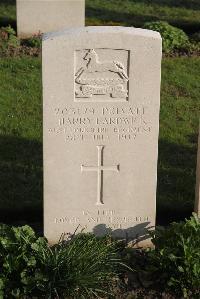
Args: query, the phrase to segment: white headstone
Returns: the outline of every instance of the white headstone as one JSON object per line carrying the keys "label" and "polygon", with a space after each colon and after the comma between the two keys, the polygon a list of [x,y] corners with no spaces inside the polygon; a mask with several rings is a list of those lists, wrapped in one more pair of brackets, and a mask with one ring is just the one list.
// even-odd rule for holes
{"label": "white headstone", "polygon": [[32,36],[36,34],[49,32],[53,31],[62,30],[68,27],[79,27],[85,25],[85,0],[17,0],[17,31],[19,37],[28,37]]}
{"label": "white headstone", "polygon": [[79,232],[83,229],[101,235],[113,231],[113,235],[123,238],[143,240],[140,244],[148,245],[149,241],[144,235],[145,228],[155,225],[157,164],[159,118],[161,54],[161,39],[159,33],[142,29],[119,27],[85,27],[45,35],[43,42],[43,85],[44,119],[44,216],[45,234],[51,243],[57,241],[62,233],[73,233],[77,227]]}
{"label": "white headstone", "polygon": [[195,211],[200,218],[200,125],[199,127],[198,144],[197,156],[197,160],[196,175],[196,182],[195,203]]}

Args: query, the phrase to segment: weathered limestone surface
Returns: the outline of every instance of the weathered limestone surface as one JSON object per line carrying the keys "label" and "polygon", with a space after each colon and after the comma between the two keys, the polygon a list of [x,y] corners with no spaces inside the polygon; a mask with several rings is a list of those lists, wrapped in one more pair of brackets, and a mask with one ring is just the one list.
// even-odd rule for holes
{"label": "weathered limestone surface", "polygon": [[17,28],[18,36],[23,37],[28,37],[40,33],[44,33],[53,31],[62,30],[68,27],[77,27],[84,26],[85,22],[85,0],[17,0]]}
{"label": "weathered limestone surface", "polygon": [[147,245],[151,244],[145,233],[146,228],[155,225],[156,205],[157,160],[159,119],[160,91],[161,51],[161,36],[156,32],[141,29],[117,27],[84,27],[45,35],[43,42],[43,90],[44,112],[44,216],[45,234],[51,243],[57,241],[62,233],[72,233],[76,230],[92,231],[98,235],[104,234],[112,231],[113,235],[117,237],[143,241],[139,244]]}
{"label": "weathered limestone surface", "polygon": [[200,218],[200,125],[199,127],[198,144],[197,156],[197,160],[196,175],[196,182],[195,199],[195,211]]}

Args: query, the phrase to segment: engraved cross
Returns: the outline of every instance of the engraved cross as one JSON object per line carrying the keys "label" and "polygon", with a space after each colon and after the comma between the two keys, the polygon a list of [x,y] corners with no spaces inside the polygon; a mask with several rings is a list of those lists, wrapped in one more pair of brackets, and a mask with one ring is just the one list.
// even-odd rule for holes
{"label": "engraved cross", "polygon": [[103,199],[103,183],[103,171],[112,171],[119,172],[119,163],[118,165],[110,166],[103,166],[103,152],[104,146],[102,145],[97,145],[98,153],[98,165],[96,166],[87,166],[81,165],[81,172],[86,171],[96,171],[97,173],[97,200],[96,205],[102,205],[104,204]]}

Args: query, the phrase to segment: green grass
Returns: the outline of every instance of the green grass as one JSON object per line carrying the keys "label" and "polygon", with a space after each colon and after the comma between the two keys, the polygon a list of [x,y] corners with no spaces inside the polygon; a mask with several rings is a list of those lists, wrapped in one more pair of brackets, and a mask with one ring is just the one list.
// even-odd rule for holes
{"label": "green grass", "polygon": [[161,20],[168,21],[172,25],[176,26],[183,29],[188,33],[198,31],[200,24],[200,1],[198,0],[127,0],[86,0],[86,22],[88,25],[93,24],[99,25],[103,24],[104,25],[108,24],[130,26],[141,27],[145,22],[150,21],[154,21]]}
{"label": "green grass", "polygon": [[163,59],[162,72],[161,103],[160,122],[159,154],[158,169],[158,189],[157,193],[158,207],[158,217],[162,218],[163,214],[169,219],[186,216],[193,207],[194,201],[195,179],[196,166],[197,144],[198,124],[200,113],[200,102],[199,98],[200,90],[200,75],[199,71],[200,65],[200,58],[181,58],[169,59]]}
{"label": "green grass", "polygon": [[[0,113],[0,212],[0,217],[1,221],[9,221],[11,216],[18,218],[23,215],[22,219],[30,218],[30,214],[42,209],[42,128],[41,89],[40,63],[39,59],[27,58],[13,58],[7,59],[5,58],[0,60],[0,104],[1,108]],[[28,215],[26,212],[28,209]]]}
{"label": "green grass", "polygon": [[[13,219],[22,219],[30,223],[31,219],[37,219],[41,222],[43,192],[42,187],[42,130],[41,67],[39,58],[23,57],[25,58],[3,58],[0,62],[0,76],[1,80],[0,89],[0,174],[0,218],[7,222],[11,222],[11,214]],[[164,59],[162,66],[162,79],[160,125],[157,204],[158,208],[158,220],[163,222],[163,214],[166,221],[179,217],[182,218],[191,212],[194,200],[195,174],[197,142],[198,120],[200,108],[199,94],[200,90],[200,58],[176,58],[172,59]]]}

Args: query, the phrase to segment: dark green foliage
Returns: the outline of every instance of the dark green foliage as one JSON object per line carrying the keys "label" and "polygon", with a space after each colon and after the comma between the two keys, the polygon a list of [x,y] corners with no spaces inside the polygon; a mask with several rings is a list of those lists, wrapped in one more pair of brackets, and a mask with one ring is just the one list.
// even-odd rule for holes
{"label": "dark green foliage", "polygon": [[1,298],[19,298],[23,295],[27,293],[27,286],[25,282],[29,279],[34,280],[33,275],[37,266],[36,258],[33,253],[34,253],[32,246],[36,245],[40,243],[44,246],[48,243],[42,238],[37,239],[33,230],[29,226],[17,227],[11,227],[4,225],[0,225],[0,270],[1,268],[0,277],[0,290]]}
{"label": "dark green foliage", "polygon": [[197,42],[200,42],[200,31],[197,31],[199,32],[195,32],[192,36],[192,39]]}
{"label": "dark green foliage", "polygon": [[183,294],[185,298],[200,298],[200,219],[195,214],[190,219],[179,223],[173,223],[167,228],[157,228],[152,240],[155,246],[155,249],[149,253],[149,259],[154,268],[154,272],[157,271],[159,279],[163,284],[168,286],[174,293]]}
{"label": "dark green foliage", "polygon": [[20,44],[20,40],[17,38],[15,30],[9,26],[5,27],[0,28],[0,55],[4,55],[8,53],[8,52],[12,52],[19,48]]}
{"label": "dark green foliage", "polygon": [[[191,219],[178,223],[173,223],[167,228],[157,228],[152,234],[155,249],[141,250],[130,248],[124,248],[124,244],[112,241],[110,237],[98,238],[91,234],[80,234],[64,240],[53,246],[49,246],[45,238],[37,238],[33,230],[29,226],[17,227],[9,227],[5,225],[0,225],[0,299],[23,298],[49,298],[53,299],[82,298],[105,298],[110,293],[111,298],[119,286],[119,273],[121,273],[128,287],[133,289],[138,288],[158,290],[162,292],[169,291],[177,297],[184,296],[184,298],[199,298],[200,294],[200,219],[194,214]],[[128,267],[122,268],[121,258],[127,264],[136,271],[127,271]]]}
{"label": "dark green foliage", "polygon": [[14,29],[9,25],[10,26],[0,28],[0,56],[4,57],[23,56],[27,55],[32,56],[39,56],[40,54],[41,42],[42,42],[41,35],[35,35],[28,39],[22,39],[20,40],[16,35],[16,33]]}
{"label": "dark green foliage", "polygon": [[117,243],[113,242],[108,237],[99,239],[91,234],[80,234],[67,241],[63,241],[51,247],[48,244],[46,238],[37,238],[34,232],[29,226],[17,227],[9,227],[1,224],[0,231],[0,298],[10,299],[13,298],[25,298],[22,296],[37,296],[37,298],[91,298],[107,294],[112,285],[113,281],[118,278],[118,273],[120,264],[117,252]]}
{"label": "dark green foliage", "polygon": [[187,45],[189,41],[188,37],[182,30],[170,25],[166,22],[162,21],[157,21],[155,22],[148,22],[144,24],[144,28],[155,31],[157,31],[161,34],[162,40],[163,52],[169,53],[170,52],[176,49],[181,49],[187,46]]}
{"label": "dark green foliage", "polygon": [[[127,274],[127,284],[129,289],[141,289],[151,290],[163,294],[166,292],[171,294],[168,298],[181,298],[200,299],[200,219],[194,214],[190,219],[182,222],[172,223],[167,227],[157,227],[155,231],[151,233],[152,239],[156,249],[140,249],[126,248],[123,252],[122,258],[123,262],[127,264],[136,271]],[[166,298],[161,296],[160,296],[157,298]],[[150,299],[155,297],[146,297]],[[137,299],[141,297],[133,297]]]}
{"label": "dark green foliage", "polygon": [[42,40],[42,36],[40,35],[33,35],[33,36],[27,39],[22,40],[22,45],[29,46],[27,47],[32,47],[41,48]]}

